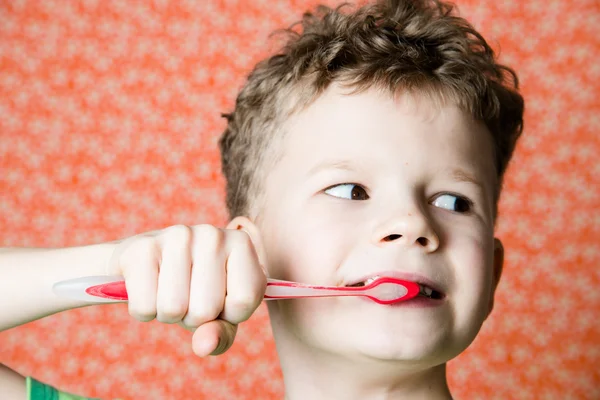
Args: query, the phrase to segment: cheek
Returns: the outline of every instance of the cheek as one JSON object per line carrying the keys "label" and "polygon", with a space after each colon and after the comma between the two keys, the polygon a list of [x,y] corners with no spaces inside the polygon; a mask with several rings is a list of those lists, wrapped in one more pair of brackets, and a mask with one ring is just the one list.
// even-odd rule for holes
{"label": "cheek", "polygon": [[265,245],[268,256],[268,268],[271,277],[281,279],[318,284],[331,284],[337,281],[333,279],[339,266],[351,249],[355,242],[356,230],[351,228],[357,224],[335,212],[324,212],[322,207],[311,207],[304,209],[290,209],[280,214],[278,218],[272,219],[264,228]]}
{"label": "cheek", "polygon": [[481,236],[474,235],[470,236],[464,235],[452,242],[450,248],[450,253],[453,259],[452,262],[455,268],[455,273],[457,296],[465,310],[470,310],[469,314],[472,313],[477,313],[486,308],[491,294],[493,270],[493,238],[488,239],[487,235],[482,233]]}
{"label": "cheek", "polygon": [[[270,224],[264,228],[265,244],[268,255],[268,268],[270,277],[274,278],[314,284],[334,285],[339,282],[338,269],[356,243],[356,229],[350,229],[354,224],[350,224],[346,221],[338,220],[334,213],[322,213],[318,210],[303,209],[302,211],[288,210],[285,218],[272,219]],[[281,329],[292,332],[296,337],[314,346],[322,347],[329,344],[322,342],[337,336],[330,334],[337,329],[331,315],[337,315],[336,306],[341,303],[338,299],[305,299],[290,301],[267,302],[273,326],[284,325]]]}

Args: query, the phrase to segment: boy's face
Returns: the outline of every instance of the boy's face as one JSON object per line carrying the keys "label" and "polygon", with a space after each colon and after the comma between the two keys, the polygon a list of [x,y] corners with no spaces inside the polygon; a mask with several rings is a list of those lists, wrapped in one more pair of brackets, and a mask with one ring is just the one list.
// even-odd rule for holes
{"label": "boy's face", "polygon": [[[413,301],[392,306],[383,306],[364,298],[332,298],[269,302],[269,308],[278,345],[297,349],[312,349],[356,359],[362,358],[410,361],[412,365],[436,365],[454,357],[470,344],[490,310],[500,262],[494,258],[493,209],[495,177],[491,136],[485,127],[454,106],[435,108],[422,98],[400,96],[396,99],[375,90],[349,95],[334,85],[307,109],[291,118],[285,126],[286,136],[279,149],[281,157],[265,181],[265,198],[258,227],[261,234],[269,277],[323,285],[346,285],[372,275],[389,275],[431,281],[446,296],[441,300]],[[469,175],[476,183],[463,179]]]}

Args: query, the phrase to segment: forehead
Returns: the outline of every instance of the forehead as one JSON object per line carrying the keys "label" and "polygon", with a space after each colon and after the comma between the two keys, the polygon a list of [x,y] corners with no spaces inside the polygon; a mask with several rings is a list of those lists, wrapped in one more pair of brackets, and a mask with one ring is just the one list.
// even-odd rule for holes
{"label": "forehead", "polygon": [[425,98],[413,95],[402,95],[395,97],[381,91],[370,90],[357,94],[350,94],[337,86],[332,86],[310,106],[290,118],[285,127],[286,133],[280,156],[283,163],[292,164],[297,171],[312,168],[324,159],[338,159],[367,164],[374,168],[392,168],[410,165],[423,169],[430,170],[453,167],[470,170],[483,181],[493,182],[495,178],[493,158],[493,146],[491,135],[482,123],[473,119],[470,115],[454,105],[437,105]]}

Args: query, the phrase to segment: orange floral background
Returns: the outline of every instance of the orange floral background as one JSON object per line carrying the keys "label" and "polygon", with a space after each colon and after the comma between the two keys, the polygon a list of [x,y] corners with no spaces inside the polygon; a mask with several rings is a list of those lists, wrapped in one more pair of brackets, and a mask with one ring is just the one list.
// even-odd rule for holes
{"label": "orange floral background", "polygon": [[[231,110],[236,93],[253,65],[272,49],[267,36],[275,29],[289,26],[317,2],[312,0],[210,0],[204,1],[0,0],[0,246],[73,246],[107,241],[175,224],[225,223],[226,216],[216,140],[225,126],[219,113]],[[501,52],[501,59],[518,70],[527,106],[526,128],[509,170],[501,203],[498,235],[505,243],[507,259],[495,310],[473,345],[449,365],[450,384],[456,399],[600,399],[600,187],[600,102],[600,6],[597,0],[458,0],[459,9]],[[280,399],[284,389],[264,304],[249,322],[242,325],[235,346],[225,356],[200,359],[191,354],[190,334],[177,327],[131,320],[124,304],[86,308],[55,315],[0,334],[0,362],[69,392],[104,398],[185,399]]]}

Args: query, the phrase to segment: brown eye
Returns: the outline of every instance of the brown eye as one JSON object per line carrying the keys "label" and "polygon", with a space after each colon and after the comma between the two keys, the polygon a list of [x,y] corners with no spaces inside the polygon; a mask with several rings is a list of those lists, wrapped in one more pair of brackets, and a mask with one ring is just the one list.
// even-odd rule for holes
{"label": "brown eye", "polygon": [[325,190],[325,193],[332,196],[344,199],[355,200],[367,200],[369,197],[366,191],[362,186],[356,184],[346,183],[344,184],[336,185],[329,188]]}
{"label": "brown eye", "polygon": [[472,205],[471,201],[463,197],[451,194],[443,194],[435,199],[433,203],[434,206],[444,208],[454,212],[463,213],[467,213],[471,211]]}
{"label": "brown eye", "polygon": [[353,200],[364,200],[368,199],[368,196],[365,189],[360,186],[356,185],[354,185],[351,194]]}

